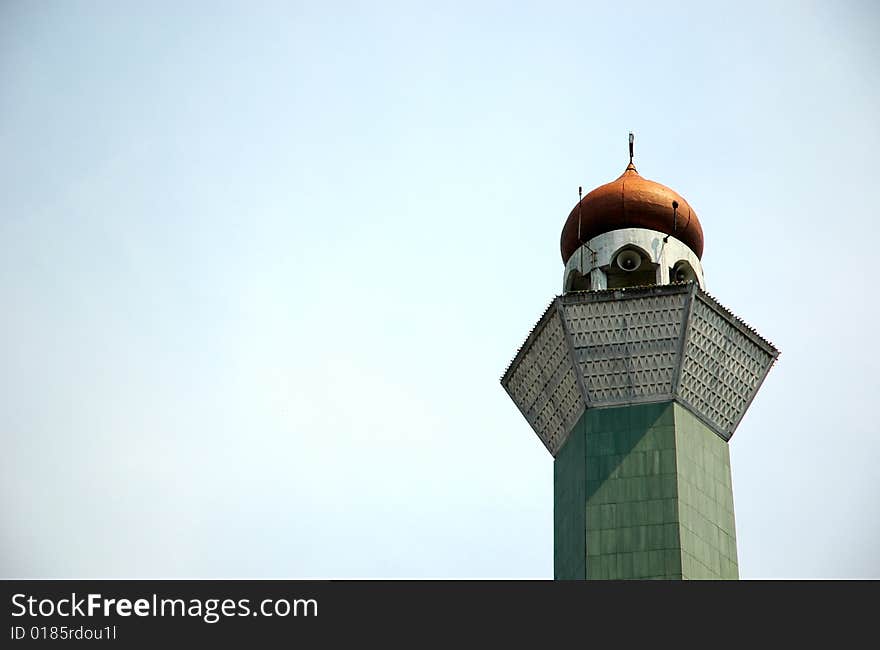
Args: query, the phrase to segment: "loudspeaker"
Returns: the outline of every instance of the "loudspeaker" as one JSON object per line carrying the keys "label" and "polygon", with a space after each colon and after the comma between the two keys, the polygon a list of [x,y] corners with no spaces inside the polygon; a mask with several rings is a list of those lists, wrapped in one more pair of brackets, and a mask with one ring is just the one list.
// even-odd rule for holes
{"label": "loudspeaker", "polygon": [[696,279],[695,273],[689,263],[682,261],[680,261],[673,267],[670,278],[671,282],[680,283],[694,282]]}
{"label": "loudspeaker", "polygon": [[636,250],[628,249],[619,253],[616,259],[616,263],[619,268],[625,271],[630,272],[636,271],[641,265],[642,261],[642,257]]}

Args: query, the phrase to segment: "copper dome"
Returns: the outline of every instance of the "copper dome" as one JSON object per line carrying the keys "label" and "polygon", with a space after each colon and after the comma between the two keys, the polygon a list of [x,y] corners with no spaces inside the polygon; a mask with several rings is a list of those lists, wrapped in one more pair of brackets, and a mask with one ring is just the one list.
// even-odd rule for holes
{"label": "copper dome", "polygon": [[[598,235],[615,230],[634,227],[654,230],[673,235],[692,249],[698,258],[702,257],[704,243],[702,227],[695,213],[684,198],[668,187],[641,177],[631,162],[620,177],[589,192],[574,208],[568,217],[561,234],[561,250],[563,262],[567,262],[581,244]],[[677,201],[676,217],[674,222],[673,201]]]}

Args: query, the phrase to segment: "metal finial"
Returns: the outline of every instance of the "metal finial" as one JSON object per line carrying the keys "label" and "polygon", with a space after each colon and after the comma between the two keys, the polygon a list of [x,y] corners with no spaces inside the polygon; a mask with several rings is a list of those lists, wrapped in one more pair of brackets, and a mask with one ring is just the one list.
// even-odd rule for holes
{"label": "metal finial", "polygon": [[672,200],[673,216],[673,233],[677,233],[677,210],[679,206],[677,200]]}
{"label": "metal finial", "polygon": [[582,202],[582,186],[578,186],[578,194],[579,198],[578,205],[578,239],[579,243],[583,243],[581,236],[581,223],[582,219],[581,218],[582,212],[581,208]]}
{"label": "metal finial", "polygon": [[629,156],[630,160],[629,161],[631,165],[633,161],[634,151],[634,135],[631,131],[629,134]]}

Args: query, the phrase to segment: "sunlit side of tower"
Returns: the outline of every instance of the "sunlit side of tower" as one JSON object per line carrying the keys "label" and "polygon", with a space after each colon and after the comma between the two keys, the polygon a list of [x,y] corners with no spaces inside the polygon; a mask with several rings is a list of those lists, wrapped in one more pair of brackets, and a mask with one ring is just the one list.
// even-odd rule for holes
{"label": "sunlit side of tower", "polygon": [[633,164],[630,135],[630,163],[619,178],[588,193],[574,207],[563,227],[560,246],[565,267],[562,295],[553,299],[502,378],[502,385],[554,458],[554,572],[556,579],[738,579],[737,551],[728,442],[778,355],[777,349],[706,293],[702,264],[703,232],[696,214],[684,198],[669,188],[641,177]]}

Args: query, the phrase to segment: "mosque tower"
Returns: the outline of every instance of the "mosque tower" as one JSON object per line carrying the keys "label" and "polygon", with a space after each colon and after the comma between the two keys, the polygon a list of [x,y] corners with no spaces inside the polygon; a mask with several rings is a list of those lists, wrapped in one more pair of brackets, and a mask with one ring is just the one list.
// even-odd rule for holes
{"label": "mosque tower", "polygon": [[640,176],[633,163],[633,137],[630,133],[630,162],[620,177],[587,193],[573,208],[562,229],[563,293],[550,303],[501,379],[502,385],[554,459],[554,575],[556,579],[738,579],[738,566],[728,442],[776,359],[778,350],[707,293],[702,265],[703,233],[698,217],[687,201],[673,190]]}

